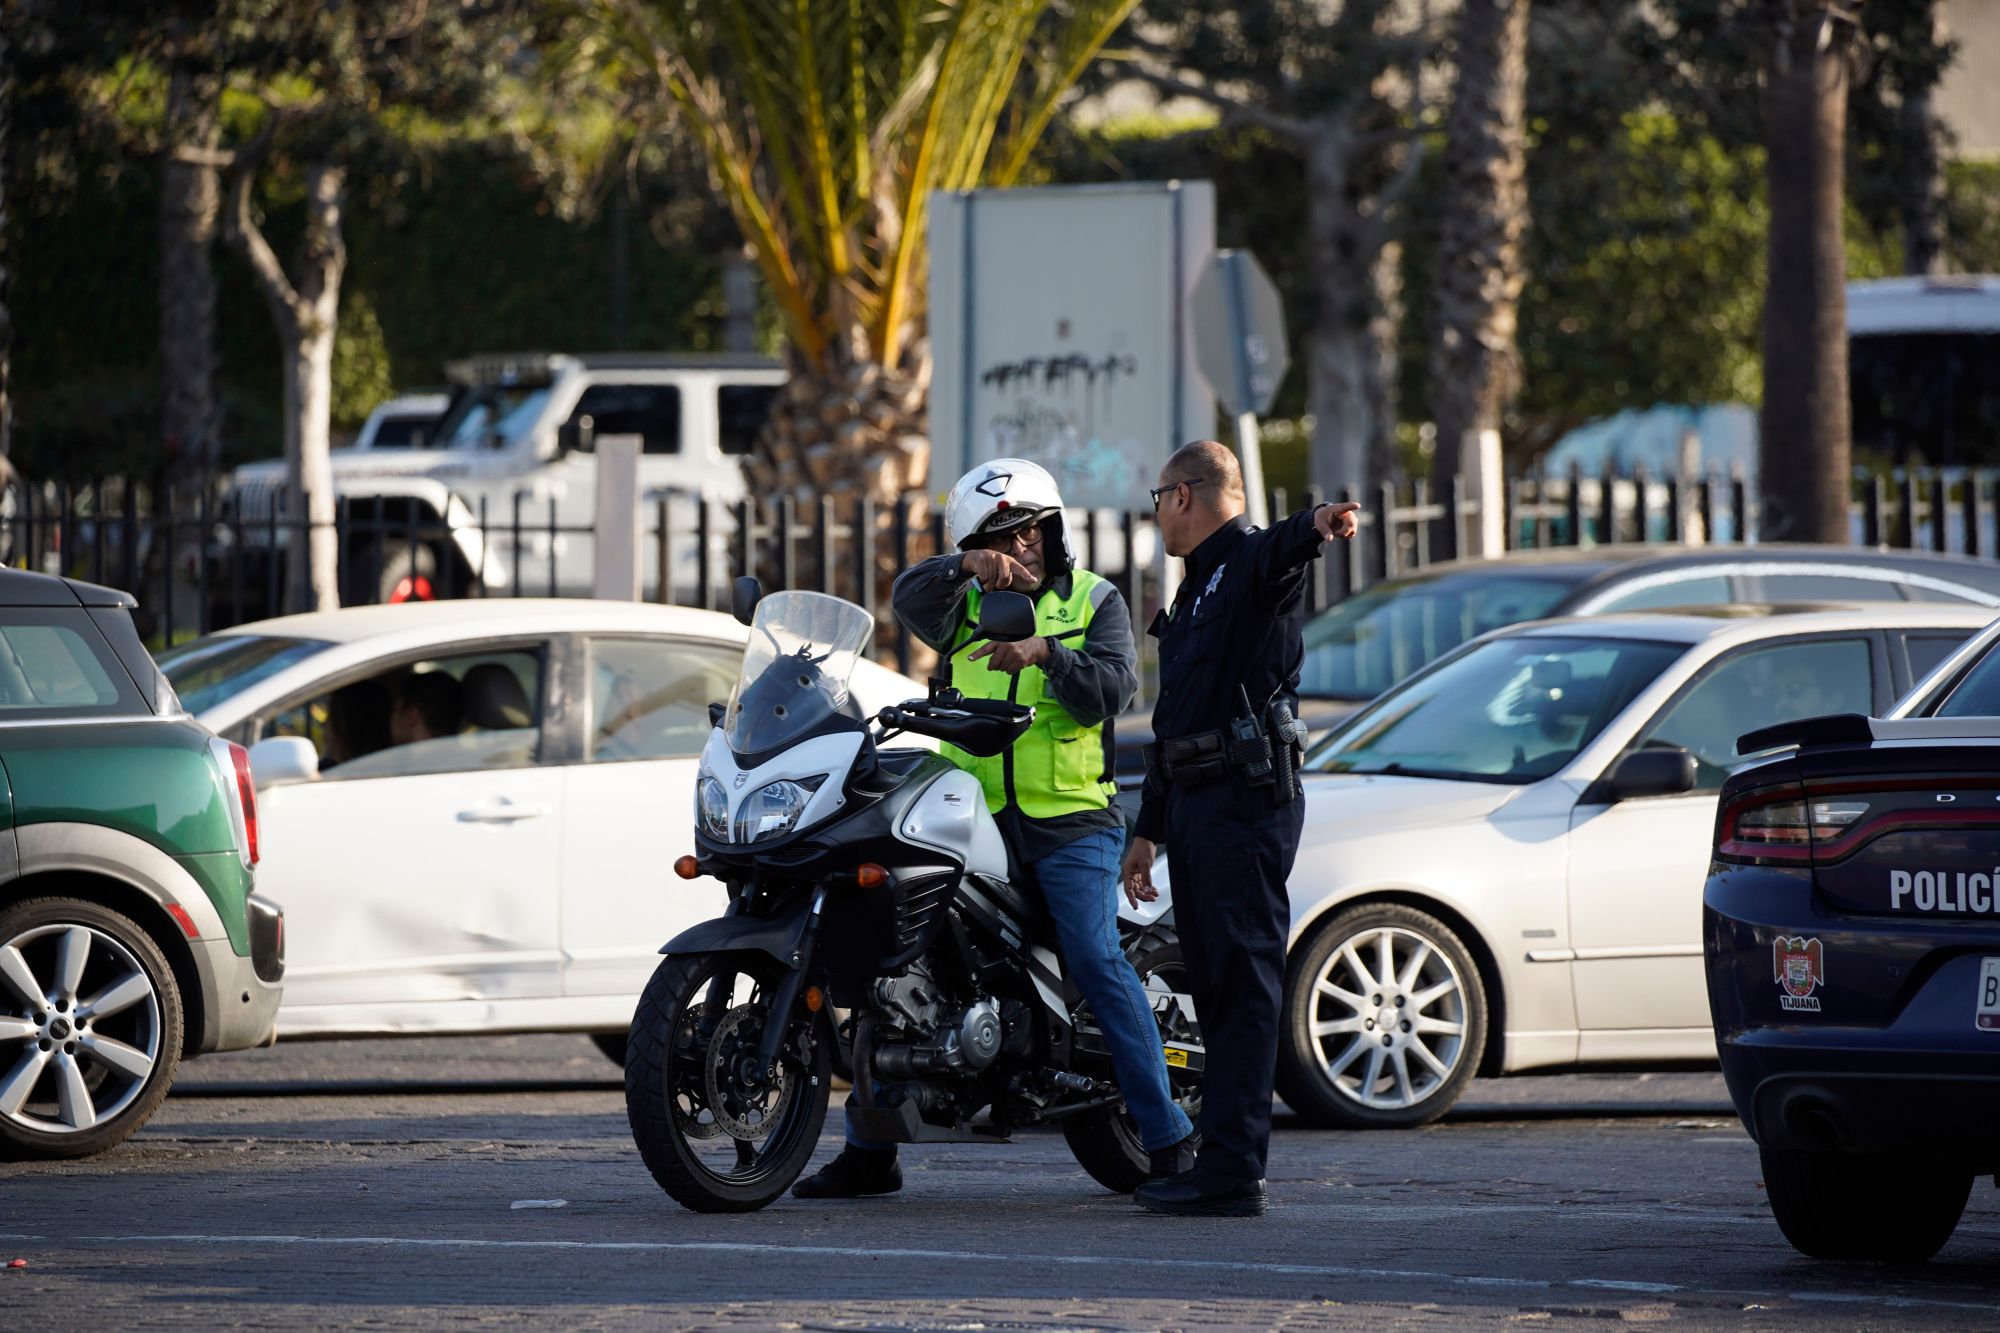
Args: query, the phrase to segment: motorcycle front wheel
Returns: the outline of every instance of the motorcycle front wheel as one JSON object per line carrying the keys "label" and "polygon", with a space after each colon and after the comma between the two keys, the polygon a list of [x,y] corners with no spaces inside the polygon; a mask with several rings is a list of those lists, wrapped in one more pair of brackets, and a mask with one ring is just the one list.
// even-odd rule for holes
{"label": "motorcycle front wheel", "polygon": [[708,1213],[755,1211],[783,1195],[801,1173],[817,1145],[828,1106],[830,1049],[804,1011],[783,1017],[796,1028],[769,1082],[756,1079],[756,1056],[782,972],[775,960],[763,957],[693,955],[663,959],[641,996],[627,1041],[625,1090],[629,1121],[639,1153],[658,1184],[687,1209]]}

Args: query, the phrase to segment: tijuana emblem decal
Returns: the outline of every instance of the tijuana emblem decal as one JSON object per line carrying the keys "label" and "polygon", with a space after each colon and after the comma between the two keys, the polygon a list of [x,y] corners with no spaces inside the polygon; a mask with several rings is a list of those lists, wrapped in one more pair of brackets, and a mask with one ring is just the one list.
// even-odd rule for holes
{"label": "tijuana emblem decal", "polygon": [[1779,997],[1781,1008],[1790,1011],[1819,1012],[1822,1005],[1813,991],[1825,982],[1824,953],[1820,939],[1779,936],[1774,943],[1774,976],[1784,993]]}

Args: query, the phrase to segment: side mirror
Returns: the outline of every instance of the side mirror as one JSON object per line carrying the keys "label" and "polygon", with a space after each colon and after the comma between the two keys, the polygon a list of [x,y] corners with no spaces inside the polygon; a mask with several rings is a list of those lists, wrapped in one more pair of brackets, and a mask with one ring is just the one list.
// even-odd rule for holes
{"label": "side mirror", "polygon": [[727,713],[727,704],[719,702],[710,702],[707,707],[709,723],[712,728],[721,726]]}
{"label": "side mirror", "polygon": [[594,451],[594,418],[585,414],[576,416],[559,428],[558,435],[559,450],[563,453],[578,452],[588,453]]}
{"label": "side mirror", "polygon": [[765,595],[761,582],[753,576],[745,575],[735,579],[732,586],[732,615],[743,625],[750,626],[753,621],[755,608]]}
{"label": "side mirror", "polygon": [[1597,786],[1599,797],[1607,802],[1645,797],[1682,794],[1694,790],[1697,778],[1696,760],[1692,753],[1682,748],[1660,748],[1634,751],[1624,755]]}
{"label": "side mirror", "polygon": [[1003,591],[988,594],[981,600],[979,625],[975,633],[979,637],[995,642],[1020,642],[1036,635],[1036,616],[1033,602],[1023,594]]}
{"label": "side mirror", "polygon": [[319,778],[319,756],[313,744],[303,736],[269,737],[254,744],[248,751],[254,788],[261,789],[281,785],[311,781]]}

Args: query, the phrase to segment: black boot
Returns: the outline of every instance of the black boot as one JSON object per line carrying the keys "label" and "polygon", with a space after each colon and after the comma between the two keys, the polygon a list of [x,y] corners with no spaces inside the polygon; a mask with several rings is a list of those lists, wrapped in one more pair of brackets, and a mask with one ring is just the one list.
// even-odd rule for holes
{"label": "black boot", "polygon": [[1262,1216],[1266,1207],[1265,1181],[1227,1176],[1198,1166],[1192,1170],[1168,1179],[1143,1183],[1134,1194],[1135,1202],[1149,1211],[1176,1215],[1226,1217]]}
{"label": "black boot", "polygon": [[1196,1162],[1196,1154],[1200,1144],[1199,1132],[1194,1132],[1176,1144],[1149,1152],[1149,1164],[1144,1180],[1148,1182],[1168,1179],[1193,1169]]}
{"label": "black boot", "polygon": [[792,1190],[793,1196],[802,1199],[852,1198],[883,1195],[900,1191],[903,1181],[895,1148],[869,1149],[847,1145],[839,1155],[813,1175],[797,1183]]}

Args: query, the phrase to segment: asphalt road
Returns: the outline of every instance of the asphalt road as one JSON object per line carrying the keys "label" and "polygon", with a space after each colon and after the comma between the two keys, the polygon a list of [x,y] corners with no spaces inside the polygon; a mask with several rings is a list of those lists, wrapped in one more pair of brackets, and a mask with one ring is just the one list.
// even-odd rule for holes
{"label": "asphalt road", "polygon": [[[1799,1258],[1775,1230],[1759,1193],[1757,1159],[1711,1073],[1526,1078],[1479,1083],[1458,1114],[1427,1130],[1398,1134],[1319,1133],[1282,1120],[1271,1164],[1272,1212],[1262,1220],[1185,1220],[1151,1216],[1091,1185],[1052,1133],[997,1147],[934,1147],[906,1152],[907,1188],[896,1198],[837,1204],[783,1203],[748,1217],[714,1218],[685,1213],[653,1185],[629,1144],[615,1069],[580,1037],[301,1045],[195,1061],[156,1120],[120,1151],[72,1164],[0,1165],[0,1257],[28,1262],[0,1272],[0,1328],[30,1330],[127,1326],[497,1326],[908,1329],[1468,1326],[1524,1323],[1603,1328],[1607,1320],[1737,1328],[2000,1328],[2000,1191],[1982,1180],[1958,1234],[1937,1262],[1918,1271],[1842,1267]],[[821,1151],[836,1149],[837,1113]]]}

